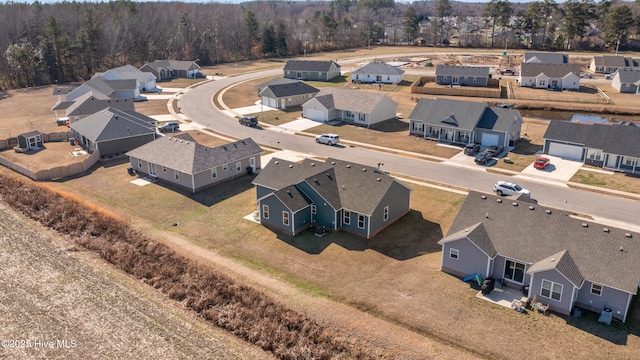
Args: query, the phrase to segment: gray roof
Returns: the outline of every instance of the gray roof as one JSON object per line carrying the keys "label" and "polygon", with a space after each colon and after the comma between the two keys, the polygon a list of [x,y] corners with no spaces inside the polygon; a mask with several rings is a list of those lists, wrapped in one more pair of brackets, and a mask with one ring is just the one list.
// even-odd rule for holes
{"label": "gray roof", "polygon": [[306,94],[314,94],[320,91],[316,88],[303,82],[298,81],[298,82],[293,83],[277,84],[269,85],[265,88],[269,88],[277,98]]}
{"label": "gray roof", "polygon": [[71,129],[76,131],[93,142],[97,143],[119,139],[146,135],[156,133],[155,120],[147,116],[131,110],[120,110],[109,107],[75,122],[70,125]]}
{"label": "gray roof", "polygon": [[405,71],[397,67],[388,64],[383,62],[374,61],[352,72],[352,74],[362,74],[385,75],[401,75],[405,73]]}
{"label": "gray roof", "polygon": [[[498,254],[507,257],[534,265],[533,270],[547,268],[551,258],[558,260],[557,268],[573,282],[579,283],[581,277],[590,281],[636,294],[640,280],[640,234],[571,217],[561,210],[486,194],[470,191],[451,227],[446,238],[465,229],[473,227],[481,222]],[[571,257],[564,260],[565,255],[559,256],[562,251],[566,251]],[[572,265],[570,259],[574,262],[578,272],[571,270]]]}
{"label": "gray roof", "polygon": [[155,140],[130,151],[126,153],[126,155],[154,163],[158,165],[188,174],[195,174],[212,169],[214,167],[232,163],[253,156],[259,156],[262,150],[251,138],[241,140],[213,148],[198,144],[189,134],[185,133],[172,136],[166,136]]}
{"label": "gray roof", "polygon": [[569,73],[573,73],[577,76],[579,76],[580,70],[580,66],[577,64],[558,64],[536,63],[521,63],[520,70],[521,76],[531,77],[535,77],[543,73],[547,76],[551,78],[561,78],[569,74]]}
{"label": "gray roof", "polygon": [[544,135],[544,139],[561,141],[578,144],[589,148],[593,148],[602,150],[607,153],[626,156],[640,157],[640,127],[625,123],[619,124],[608,123],[602,124],[589,124],[575,123],[564,121],[551,121]]}
{"label": "gray roof", "polygon": [[633,59],[618,55],[604,55],[602,56],[594,56],[593,60],[596,66],[613,67],[619,67],[617,68],[625,67],[629,67],[638,66],[637,62]]}
{"label": "gray roof", "polygon": [[483,77],[488,78],[490,69],[489,67],[475,66],[455,66],[441,65],[437,65],[436,70],[436,76],[455,76],[478,77]]}
{"label": "gray roof", "polygon": [[585,279],[581,274],[579,269],[566,249],[561,251],[533,264],[527,271],[529,273],[533,273],[551,270],[554,269],[562,274],[577,287],[581,287]]}
{"label": "gray roof", "polygon": [[341,66],[334,61],[330,60],[326,61],[310,60],[288,60],[283,69],[285,71],[304,71],[325,72],[329,72],[333,63],[339,69]]}
{"label": "gray roof", "polygon": [[310,159],[306,159],[301,163],[295,163],[280,159],[273,158],[262,170],[258,176],[254,179],[253,183],[276,191],[294,185],[305,183],[311,187],[336,209],[345,209],[362,214],[371,215],[391,186],[396,183],[406,186],[383,172],[374,167],[333,159],[329,159],[325,162]]}
{"label": "gray roof", "polygon": [[487,232],[482,223],[478,223],[476,224],[452,234],[448,235],[437,243],[441,244],[466,238],[468,238],[473,243],[489,257],[494,258],[498,254]]}
{"label": "gray roof", "polygon": [[259,92],[264,88],[270,85],[272,85],[287,84],[300,82],[300,80],[293,79],[289,78],[278,77],[265,82],[258,85],[257,87]]}
{"label": "gray roof", "polygon": [[141,83],[146,83],[150,77],[156,78],[152,73],[146,72],[141,71],[131,65],[125,65],[120,67],[114,68],[109,70],[104,73],[97,73],[92,77],[100,76],[104,76],[105,73],[111,73],[120,79],[134,79]]}
{"label": "gray roof", "polygon": [[640,69],[622,68],[617,70],[616,75],[614,75],[618,77],[621,84],[634,84],[638,85],[640,82]]}
{"label": "gray roof", "polygon": [[[133,90],[137,89],[137,80],[132,79],[120,80],[108,80],[101,76],[97,76],[87,81],[81,86],[85,86],[90,88],[97,92],[110,96],[117,90]],[[95,92],[93,96],[98,96]]]}
{"label": "gray roof", "polygon": [[296,212],[305,208],[312,204],[312,201],[301,191],[295,185],[290,185],[273,193],[287,208],[293,212]]}
{"label": "gray roof", "polygon": [[335,109],[370,114],[375,108],[385,97],[392,101],[387,95],[379,93],[339,88],[329,88],[325,87],[321,91],[317,93],[315,99],[321,103],[326,108],[330,110]]}
{"label": "gray roof", "polygon": [[568,55],[559,53],[535,52],[524,52],[524,62],[531,63],[561,64],[565,64],[568,63]]}
{"label": "gray roof", "polygon": [[187,61],[166,59],[164,60],[158,60],[145,64],[145,66],[149,66],[155,69],[162,69],[162,68],[170,70],[180,70],[187,71],[191,69],[198,69],[201,67],[194,61]]}
{"label": "gray roof", "polygon": [[69,116],[79,116],[90,115],[108,107],[115,108],[121,110],[135,110],[134,103],[131,99],[109,98],[102,94],[95,96],[90,92],[85,94],[74,101],[72,105],[67,108],[66,115]]}
{"label": "gray roof", "polygon": [[77,87],[57,87],[53,89],[52,95],[65,95],[69,93],[75,89]]}
{"label": "gray roof", "polygon": [[521,124],[523,120],[518,110],[489,107],[486,104],[479,102],[448,99],[441,98],[433,99],[421,98],[418,103],[410,115],[408,119],[415,121],[438,126],[447,126],[470,131],[479,128],[504,132],[508,131],[515,121]]}

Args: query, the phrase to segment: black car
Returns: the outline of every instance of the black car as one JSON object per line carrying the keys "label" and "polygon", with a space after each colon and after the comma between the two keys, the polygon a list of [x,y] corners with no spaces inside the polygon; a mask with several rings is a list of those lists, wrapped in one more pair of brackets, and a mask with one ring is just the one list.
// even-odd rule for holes
{"label": "black car", "polygon": [[474,161],[478,164],[485,164],[492,160],[493,156],[490,152],[486,152],[486,151],[477,154]]}
{"label": "black car", "polygon": [[257,126],[258,122],[257,117],[255,116],[244,116],[239,119],[239,123],[242,125],[251,127],[256,126]]}
{"label": "black car", "polygon": [[487,152],[491,154],[493,156],[497,156],[503,152],[504,148],[503,146],[497,145],[492,145],[485,149],[485,152]]}
{"label": "black car", "polygon": [[480,151],[480,145],[478,144],[467,144],[464,149],[464,154],[469,155],[474,155]]}

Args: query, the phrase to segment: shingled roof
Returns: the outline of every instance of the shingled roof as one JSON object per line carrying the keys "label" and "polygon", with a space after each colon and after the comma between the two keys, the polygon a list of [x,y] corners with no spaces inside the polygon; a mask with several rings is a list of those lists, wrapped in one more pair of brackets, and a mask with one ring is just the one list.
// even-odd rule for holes
{"label": "shingled roof", "polygon": [[591,148],[600,149],[607,153],[626,156],[640,157],[640,127],[636,126],[632,123],[608,124],[586,124],[563,121],[551,121],[543,137],[544,139],[555,140],[577,144]]}
{"label": "shingled roof", "polygon": [[405,71],[399,68],[380,61],[375,61],[367,64],[352,72],[352,74],[360,74],[389,75],[401,75],[405,73]]}
{"label": "shingled roof", "polygon": [[330,60],[326,61],[312,60],[288,60],[284,67],[283,71],[305,71],[322,72],[326,72],[330,70],[333,63],[339,70],[340,65],[334,61]]}
{"label": "shingled roof", "polygon": [[633,84],[640,85],[640,69],[623,68],[617,70],[616,76],[618,76],[621,84]]}
{"label": "shingled roof", "polygon": [[148,116],[138,113],[132,110],[121,110],[111,107],[102,110],[77,121],[70,125],[71,128],[93,142],[101,142],[150,134],[156,133],[155,125],[156,121]]}
{"label": "shingled roof", "polygon": [[574,73],[578,77],[580,73],[580,66],[577,64],[559,64],[537,63],[521,63],[521,76],[530,77],[535,77],[543,73],[547,76],[551,78],[562,78],[570,73]]}
{"label": "shingled roof", "polygon": [[189,134],[186,133],[173,136],[166,136],[155,140],[130,151],[125,154],[135,158],[142,159],[146,161],[191,175],[212,169],[214,167],[235,162],[239,160],[260,154],[262,150],[251,138],[249,138],[212,148],[198,144]]}
{"label": "shingled roof", "polygon": [[269,88],[274,95],[278,98],[306,94],[314,94],[319,92],[320,90],[312,86],[300,81],[296,81],[298,82],[279,84],[274,84],[266,86],[266,88]]}
{"label": "shingled roof", "polygon": [[618,55],[604,55],[602,56],[594,56],[593,60],[596,66],[612,67],[616,67],[620,68],[638,66],[638,63],[633,59]]}
{"label": "shingled roof", "polygon": [[315,99],[321,103],[326,109],[337,109],[355,112],[370,114],[383,99],[388,96],[384,94],[365,91],[354,90],[339,88],[329,88],[325,87],[317,93]]}
{"label": "shingled roof", "polygon": [[481,66],[457,66],[441,65],[437,65],[436,70],[436,76],[457,76],[480,77],[489,77],[489,72],[490,68]]}
{"label": "shingled roof", "polygon": [[533,264],[529,271],[540,271],[554,267],[575,284],[580,284],[583,279],[636,294],[640,280],[640,234],[613,227],[605,226],[585,220],[572,217],[562,210],[510,199],[508,200],[493,195],[470,191],[447,235],[442,241],[462,232],[466,229],[471,232],[481,223],[497,253],[502,256]]}
{"label": "shingled roof", "polygon": [[561,64],[568,63],[568,55],[559,53],[535,52],[524,52],[524,62],[531,63]]}

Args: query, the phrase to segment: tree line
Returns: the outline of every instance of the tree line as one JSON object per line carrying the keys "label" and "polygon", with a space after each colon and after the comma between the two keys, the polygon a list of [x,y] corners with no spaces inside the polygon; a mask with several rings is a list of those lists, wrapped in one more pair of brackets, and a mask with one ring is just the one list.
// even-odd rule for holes
{"label": "tree line", "polygon": [[235,4],[220,3],[136,2],[129,0],[118,0],[106,2],[65,2],[49,4],[7,2],[0,5],[0,89],[87,80],[96,72],[127,64],[138,66],[157,59],[197,60],[200,66],[270,57],[298,55],[320,51],[355,48],[373,44],[386,45],[404,45],[523,48],[542,50],[573,50],[634,49],[635,44],[629,41],[639,34],[640,22],[638,1],[631,3],[602,0],[597,4],[592,0],[568,0],[562,4],[549,0],[513,4],[506,0],[492,0],[488,3],[464,3],[447,0],[417,1],[410,4],[396,3],[392,0],[344,0],[293,2],[289,1],[258,1]]}

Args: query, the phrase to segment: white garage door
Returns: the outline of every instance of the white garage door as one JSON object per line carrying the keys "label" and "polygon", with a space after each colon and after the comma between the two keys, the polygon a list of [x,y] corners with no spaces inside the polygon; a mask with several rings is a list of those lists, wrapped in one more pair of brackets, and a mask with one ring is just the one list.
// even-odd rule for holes
{"label": "white garage door", "polygon": [[324,122],[325,118],[325,116],[324,112],[320,110],[310,109],[306,109],[304,113],[304,114],[307,119],[311,119],[311,120]]}
{"label": "white garage door", "polygon": [[583,147],[551,142],[548,151],[549,155],[558,156],[564,158],[575,160],[581,160],[582,158]]}
{"label": "white garage door", "polygon": [[483,133],[481,137],[481,145],[486,146],[495,145],[499,145],[499,135],[495,134],[493,134]]}
{"label": "white garage door", "polygon": [[262,96],[262,104],[266,106],[270,106],[269,103],[269,98],[265,96]]}

